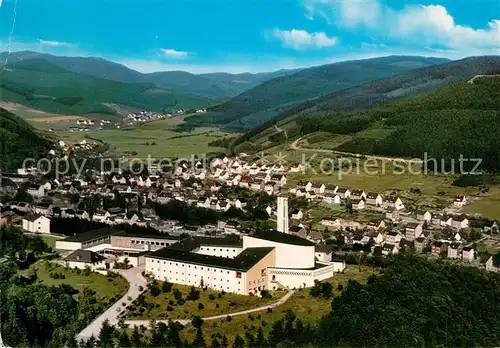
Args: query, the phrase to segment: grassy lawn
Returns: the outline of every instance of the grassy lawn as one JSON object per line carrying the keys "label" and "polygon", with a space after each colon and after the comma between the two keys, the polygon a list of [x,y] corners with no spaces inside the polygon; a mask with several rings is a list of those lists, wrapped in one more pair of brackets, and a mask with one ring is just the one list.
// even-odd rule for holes
{"label": "grassy lawn", "polygon": [[[23,273],[28,273],[36,270],[39,284],[40,283],[51,286],[54,285],[67,284],[81,292],[86,287],[94,290],[102,301],[107,303],[112,298],[119,298],[125,294],[130,284],[122,277],[118,276],[109,281],[106,276],[92,271],[87,277],[82,270],[79,275],[77,270],[69,269],[47,261],[40,261],[33,265],[27,270],[23,271]],[[50,277],[50,273],[61,273],[66,277],[63,279],[55,279]]]}
{"label": "grassy lawn", "polygon": [[[331,303],[332,299],[316,298],[309,295],[309,289],[303,289],[295,292],[293,296],[283,305],[273,309],[272,312],[264,311],[251,314],[234,317],[228,322],[227,319],[206,321],[203,325],[205,339],[209,342],[212,334],[224,334],[229,338],[230,345],[238,333],[241,337],[245,337],[245,332],[250,331],[255,335],[261,326],[266,334],[270,331],[273,322],[282,318],[287,309],[292,309],[298,319],[300,319],[305,323],[315,324],[321,316],[328,314],[331,310]],[[368,277],[372,275],[376,270],[368,267],[349,266],[345,273],[336,274],[333,278],[328,280],[333,284],[334,296],[339,296],[338,284],[342,284],[345,288],[349,279],[355,280],[361,283],[366,283]],[[196,332],[192,326],[186,326],[182,333],[184,337],[191,341],[194,339]]]}
{"label": "grassy lawn", "polygon": [[[190,291],[191,287],[182,285],[174,284],[171,292],[167,293],[162,293],[155,297],[148,291],[145,296],[145,304],[142,309],[135,306],[134,311],[129,311],[124,315],[129,319],[189,319],[196,315],[203,317],[207,317],[250,309],[262,306],[276,301],[286,293],[284,292],[272,292],[273,298],[264,299],[256,296],[247,296],[230,293],[224,293],[223,296],[220,292],[213,290],[200,290],[200,298],[195,301],[187,301],[182,305],[177,304],[173,294],[174,288],[181,291],[185,300]],[[198,307],[199,303],[203,303],[204,307],[201,311]],[[172,300],[171,311],[166,310]],[[160,290],[163,282],[159,282]],[[211,294],[214,299],[210,299]]]}
{"label": "grassy lawn", "polygon": [[464,207],[464,211],[468,213],[479,213],[491,219],[500,219],[500,188],[498,188],[490,191],[493,191],[489,194],[481,197],[477,197],[477,199]]}
{"label": "grassy lawn", "polygon": [[60,240],[64,238],[65,237],[60,237],[52,235],[41,235],[41,237],[47,245],[53,249],[55,249],[55,245],[57,240]]}

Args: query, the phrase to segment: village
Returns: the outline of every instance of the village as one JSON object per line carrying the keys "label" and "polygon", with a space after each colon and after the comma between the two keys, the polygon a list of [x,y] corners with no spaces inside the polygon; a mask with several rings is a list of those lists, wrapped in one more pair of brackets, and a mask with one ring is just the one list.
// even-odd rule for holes
{"label": "village", "polygon": [[[287,195],[287,217],[291,221],[284,232],[313,242],[319,250],[329,249],[330,258],[358,253],[369,255],[391,255],[408,248],[432,257],[440,257],[498,271],[500,266],[498,255],[482,255],[474,246],[481,241],[492,251],[499,245],[499,221],[479,220],[460,213],[460,209],[467,204],[467,196],[457,196],[450,211],[407,211],[403,200],[396,195],[384,196],[378,193],[313,181],[301,181],[287,190],[287,177],[301,171],[301,163],[296,163],[289,166],[261,164],[250,160],[243,154],[234,158],[223,157],[212,161],[210,168],[203,168],[200,161],[191,166],[184,163],[168,173],[153,165],[144,173],[134,175],[122,169],[102,172],[87,171],[84,176],[67,176],[49,180],[35,170],[20,169],[16,174],[3,174],[1,191],[5,197],[29,197],[24,201],[11,200],[3,202],[0,224],[17,224],[29,233],[51,234],[51,220],[60,218],[88,220],[112,226],[124,224],[153,229],[172,236],[190,236],[251,235],[256,226],[241,217],[250,210],[260,209],[266,215],[261,218],[270,227],[278,217],[276,196]],[[158,215],[157,208],[177,201],[194,210],[220,212],[220,220],[190,225],[173,219],[164,219]],[[336,206],[336,213],[311,221],[311,213],[317,206],[326,207]],[[95,196],[101,197],[97,207],[91,207],[84,202]],[[376,219],[357,219],[358,212],[380,217]]]}

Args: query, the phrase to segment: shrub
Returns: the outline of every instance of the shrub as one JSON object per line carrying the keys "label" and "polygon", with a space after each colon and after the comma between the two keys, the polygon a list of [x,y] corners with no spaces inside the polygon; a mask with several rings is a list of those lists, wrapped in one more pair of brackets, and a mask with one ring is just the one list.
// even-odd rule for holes
{"label": "shrub", "polygon": [[248,315],[248,319],[251,321],[254,321],[256,319],[251,315],[252,314]]}
{"label": "shrub", "polygon": [[342,284],[338,284],[337,289],[337,290],[342,291],[343,289],[343,285]]}
{"label": "shrub", "polygon": [[174,305],[174,301],[173,300],[169,300],[168,304],[170,305]]}
{"label": "shrub", "polygon": [[232,301],[230,301],[229,304],[230,307],[236,306],[236,303]]}
{"label": "shrub", "polygon": [[185,304],[187,302],[185,300],[181,298],[181,300],[180,298],[177,302],[177,304],[181,306]]}
{"label": "shrub", "polygon": [[202,318],[198,316],[193,316],[191,323],[193,326],[194,327],[198,329],[202,326],[203,322],[204,322]]}
{"label": "shrub", "polygon": [[144,289],[143,286],[139,286],[138,288],[140,292],[141,290],[141,293]]}
{"label": "shrub", "polygon": [[209,300],[215,300],[215,296],[212,294],[209,295]]}
{"label": "shrub", "polygon": [[167,293],[171,292],[172,290],[173,284],[169,282],[165,281],[162,286],[162,292]]}
{"label": "shrub", "polygon": [[232,317],[228,315],[226,318],[227,323],[228,322],[231,322],[232,321]]}
{"label": "shrub", "polygon": [[199,310],[203,310],[204,308],[204,307],[203,303],[199,302],[201,303],[198,303],[198,308]]}
{"label": "shrub", "polygon": [[267,308],[267,313],[272,313],[272,308],[270,307]]}
{"label": "shrub", "polygon": [[168,311],[172,311],[175,309],[170,305],[168,305],[166,309]]}

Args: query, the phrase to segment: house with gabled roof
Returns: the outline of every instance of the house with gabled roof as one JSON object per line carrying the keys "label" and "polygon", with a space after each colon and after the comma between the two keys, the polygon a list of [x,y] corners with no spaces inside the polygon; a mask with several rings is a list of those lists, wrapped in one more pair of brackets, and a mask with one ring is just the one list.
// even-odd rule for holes
{"label": "house with gabled roof", "polygon": [[462,260],[465,261],[469,262],[474,260],[475,256],[475,251],[473,247],[471,246],[467,246],[462,248]]}
{"label": "house with gabled roof", "polygon": [[463,195],[457,195],[454,200],[453,205],[456,207],[462,207],[466,205],[467,203],[466,197]]}
{"label": "house with gabled roof", "polygon": [[324,184],[320,182],[313,182],[311,185],[311,190],[315,192],[317,195],[325,193],[324,192],[326,187],[325,184]]}
{"label": "house with gabled roof", "polygon": [[349,198],[350,196],[351,191],[349,189],[341,187],[337,187],[336,191],[334,192],[338,195],[339,195],[342,200]]}
{"label": "house with gabled roof", "polygon": [[365,200],[367,205],[369,205],[379,207],[383,205],[383,199],[381,195],[377,193],[371,192],[367,192],[366,195]]}
{"label": "house with gabled roof", "polygon": [[341,197],[335,193],[325,192],[323,195],[323,201],[328,204],[341,204]]}
{"label": "house with gabled roof", "polygon": [[51,219],[43,215],[33,214],[35,215],[26,215],[22,221],[22,225],[24,230],[32,233],[39,233],[50,234],[50,225]]}
{"label": "house with gabled roof", "polygon": [[299,190],[307,191],[306,192],[310,191],[312,187],[312,183],[310,181],[306,181],[300,180],[296,185],[297,192]]}
{"label": "house with gabled roof", "polygon": [[460,259],[461,257],[461,244],[459,243],[451,243],[448,248],[447,253],[447,257],[450,259]]}
{"label": "house with gabled roof", "polygon": [[350,193],[350,198],[354,200],[361,200],[366,198],[366,194],[365,191],[358,189],[352,189]]}
{"label": "house with gabled roof", "polygon": [[402,201],[399,197],[395,196],[388,196],[384,197],[383,207],[386,208],[393,208],[397,210],[402,210],[404,209],[404,205]]}
{"label": "house with gabled roof", "polygon": [[408,223],[405,228],[405,238],[411,241],[412,241],[417,238],[422,234],[423,228],[422,224],[411,222],[413,223]]}
{"label": "house with gabled roof", "polygon": [[499,252],[495,255],[490,256],[486,262],[485,266],[487,271],[496,272],[500,272],[500,252]]}

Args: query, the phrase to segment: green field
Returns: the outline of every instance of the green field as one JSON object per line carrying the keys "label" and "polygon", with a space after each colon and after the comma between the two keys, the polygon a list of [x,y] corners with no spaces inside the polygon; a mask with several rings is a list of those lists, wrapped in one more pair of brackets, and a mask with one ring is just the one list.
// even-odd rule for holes
{"label": "green field", "polygon": [[184,132],[174,132],[175,126],[183,122],[184,117],[180,116],[176,116],[169,119],[156,121],[130,128],[116,129],[105,129],[96,131],[82,132],[58,132],[58,136],[62,139],[74,142],[84,139],[86,135],[104,142],[112,144],[115,148],[115,155],[133,156],[139,158],[147,158],[149,154],[154,158],[177,157],[188,157],[192,155],[199,155],[211,152],[220,152],[225,150],[223,148],[213,147],[209,146],[209,143],[228,135],[227,133],[221,132],[212,128],[204,127],[197,128],[190,133]]}
{"label": "green field", "polygon": [[[286,292],[273,292],[273,297],[264,299],[256,296],[248,296],[229,293],[222,294],[218,291],[212,290],[200,290],[200,298],[195,301],[187,301],[182,305],[177,304],[173,294],[173,289],[177,289],[182,292],[183,297],[185,300],[190,291],[190,287],[176,284],[174,284],[171,292],[166,293],[162,293],[155,297],[149,291],[146,293],[145,300],[146,305],[142,306],[147,310],[141,312],[139,305],[132,311],[129,310],[125,315],[129,319],[189,319],[196,315],[203,317],[207,317],[250,309],[262,306],[276,301],[283,296]],[[167,311],[170,301],[174,302],[171,306],[173,310]],[[200,310],[198,307],[199,303],[203,304],[204,308]],[[163,282],[159,282],[160,290]],[[210,300],[211,294],[215,299]]]}
{"label": "green field", "polygon": [[[325,315],[331,311],[331,299],[327,299],[310,296],[308,288],[304,290],[297,290],[291,298],[284,304],[274,309],[269,313],[268,311],[256,312],[250,315],[234,316],[230,322],[225,319],[207,321],[203,324],[204,334],[205,338],[208,342],[212,334],[217,334],[226,335],[231,343],[236,335],[245,336],[245,332],[250,331],[255,335],[259,327],[262,326],[265,333],[269,332],[274,321],[281,319],[286,311],[289,309],[293,310],[298,319],[302,320],[304,324],[308,323],[312,324],[316,323],[321,316]],[[350,266],[345,273],[339,273],[329,280],[333,284],[334,296],[339,296],[338,284],[342,284],[345,288],[349,279],[355,280],[361,283],[366,283],[368,277],[374,274],[375,270],[371,268],[367,267]],[[190,340],[194,339],[196,331],[192,326],[187,326],[182,332],[183,336]]]}
{"label": "green field", "polygon": [[[121,276],[114,277],[111,282],[110,282],[106,276],[92,271],[87,277],[82,270],[79,275],[77,270],[74,270],[65,268],[56,264],[45,261],[41,261],[31,266],[31,267],[23,273],[28,273],[36,271],[38,282],[50,286],[63,284],[67,284],[81,292],[86,287],[95,291],[100,299],[107,303],[112,298],[119,298],[125,294],[129,286],[128,282]],[[50,277],[50,274],[55,272],[64,274],[65,278],[63,279],[55,279]]]}

